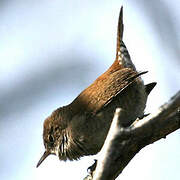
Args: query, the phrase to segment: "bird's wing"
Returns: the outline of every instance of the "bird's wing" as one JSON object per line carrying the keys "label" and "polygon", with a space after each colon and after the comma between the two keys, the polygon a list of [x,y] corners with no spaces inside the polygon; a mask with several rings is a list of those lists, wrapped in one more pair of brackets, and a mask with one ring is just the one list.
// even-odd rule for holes
{"label": "bird's wing", "polygon": [[102,108],[112,101],[114,97],[115,97],[124,90],[131,84],[135,81],[135,79],[142,75],[143,74],[147,73],[147,71],[138,73],[130,68],[125,68],[120,70],[113,73],[107,75],[108,72],[106,72],[97,79],[87,88],[72,102],[72,105],[76,106],[77,111],[84,111],[95,114],[96,113],[102,109],[100,108]]}

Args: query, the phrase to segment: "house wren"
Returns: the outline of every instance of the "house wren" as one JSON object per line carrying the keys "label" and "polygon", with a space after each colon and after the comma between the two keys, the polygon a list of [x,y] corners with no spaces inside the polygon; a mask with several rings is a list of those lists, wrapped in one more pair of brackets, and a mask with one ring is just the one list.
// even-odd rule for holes
{"label": "house wren", "polygon": [[73,102],[66,106],[56,109],[44,122],[43,136],[45,151],[38,163],[37,168],[47,156],[51,154],[57,155],[60,160],[76,160],[83,156],[95,154],[99,152],[104,142],[110,126],[116,108],[119,107],[125,110],[126,116],[120,120],[124,127],[128,126],[139,117],[143,116],[148,94],[149,94],[154,87],[156,83],[151,83],[145,86],[140,76],[147,72],[137,72],[135,67],[131,60],[130,56],[122,39],[123,35],[123,8],[121,7],[118,24],[117,41],[116,58],[114,62],[106,72],[105,72],[99,77],[87,88],[79,94],[77,98],[75,98]]}

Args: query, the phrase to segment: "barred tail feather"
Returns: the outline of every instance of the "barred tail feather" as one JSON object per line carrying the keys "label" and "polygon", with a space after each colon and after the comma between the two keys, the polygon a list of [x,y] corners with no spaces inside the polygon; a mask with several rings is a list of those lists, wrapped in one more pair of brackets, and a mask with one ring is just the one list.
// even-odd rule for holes
{"label": "barred tail feather", "polygon": [[136,70],[134,65],[131,60],[130,56],[126,47],[122,39],[123,39],[123,32],[124,28],[123,19],[123,8],[122,6],[120,11],[118,23],[117,36],[117,42],[116,57],[116,61],[118,61],[119,65],[120,65],[124,68],[133,68],[131,69]]}

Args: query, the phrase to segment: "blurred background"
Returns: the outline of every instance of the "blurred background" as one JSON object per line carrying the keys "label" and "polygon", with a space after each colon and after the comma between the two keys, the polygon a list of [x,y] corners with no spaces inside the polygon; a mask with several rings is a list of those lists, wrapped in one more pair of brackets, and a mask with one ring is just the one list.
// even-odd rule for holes
{"label": "blurred background", "polygon": [[[25,0],[0,0],[0,72],[0,137],[1,141],[0,152],[0,180],[37,180],[41,179],[45,180],[54,179],[82,179],[87,175],[86,170],[94,161],[95,156],[86,157],[74,162],[60,162],[56,156],[49,156],[41,165],[37,170],[36,165],[44,150],[42,137],[43,123],[44,119],[55,109],[60,106],[66,105],[72,101],[81,91],[91,83],[113,63],[115,57],[116,43],[116,31],[120,7],[124,5],[124,22],[125,26],[124,39],[125,43],[134,62],[138,70],[143,71],[149,70],[149,73],[143,76],[145,83],[156,81],[158,84],[152,92],[148,100],[146,112],[152,112],[164,103],[180,89],[180,36],[179,32],[180,26],[180,4],[178,0],[171,1],[165,0],[156,1],[134,0],[125,1],[115,0],[111,1],[105,0],[83,0],[70,1],[60,0]],[[180,166],[180,131],[178,130],[170,135],[166,138],[146,147],[138,153],[125,169],[121,175],[121,180],[127,180],[137,178],[141,180],[161,179],[166,180],[172,179],[179,180],[180,176],[179,170]]]}

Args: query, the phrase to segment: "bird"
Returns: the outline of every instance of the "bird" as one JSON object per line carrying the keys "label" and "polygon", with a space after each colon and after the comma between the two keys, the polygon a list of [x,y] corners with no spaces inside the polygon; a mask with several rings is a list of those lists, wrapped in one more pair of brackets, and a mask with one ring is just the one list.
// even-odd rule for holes
{"label": "bird", "polygon": [[143,117],[147,99],[149,94],[155,86],[156,82],[145,85],[140,75],[147,73],[147,71],[139,72],[136,69],[133,63],[126,47],[123,41],[123,33],[124,29],[123,18],[123,6],[120,9],[117,32],[117,43],[115,60],[111,66],[89,86],[78,95],[70,104],[60,107],[53,111],[51,115],[45,119],[43,126],[43,140],[45,148],[45,152],[44,153],[38,162],[37,167],[51,154],[58,156],[59,160],[77,160],[84,156],[93,155],[98,153],[103,145],[112,121],[116,108],[120,107],[124,110],[125,114],[120,120],[123,127],[128,127],[138,118]]}

